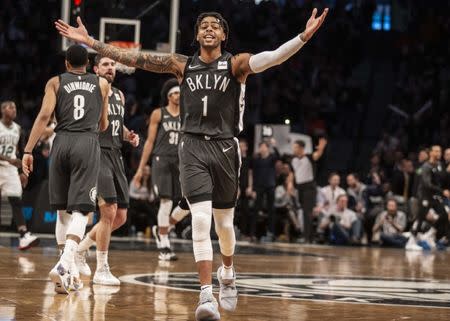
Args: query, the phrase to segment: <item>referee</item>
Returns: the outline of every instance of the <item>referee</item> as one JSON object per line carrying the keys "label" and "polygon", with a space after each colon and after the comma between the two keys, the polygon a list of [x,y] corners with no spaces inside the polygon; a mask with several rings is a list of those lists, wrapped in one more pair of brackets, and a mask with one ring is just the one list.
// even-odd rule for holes
{"label": "referee", "polygon": [[305,154],[305,142],[301,140],[294,141],[293,150],[294,157],[291,163],[294,173],[295,181],[298,192],[299,200],[303,209],[304,225],[303,233],[306,241],[311,244],[313,240],[312,221],[312,215],[313,209],[316,203],[316,199],[317,189],[315,180],[316,178],[316,163],[321,157],[327,144],[327,140],[324,138],[320,138],[316,151],[311,154]]}

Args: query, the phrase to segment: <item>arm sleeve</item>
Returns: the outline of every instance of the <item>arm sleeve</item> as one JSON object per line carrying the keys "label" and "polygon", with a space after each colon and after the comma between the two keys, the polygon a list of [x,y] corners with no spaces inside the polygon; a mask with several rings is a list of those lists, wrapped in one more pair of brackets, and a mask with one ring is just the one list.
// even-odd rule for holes
{"label": "arm sleeve", "polygon": [[271,51],[265,51],[251,56],[249,60],[249,64],[251,69],[254,73],[258,73],[263,71],[269,68],[282,63],[288,59],[301,49],[305,43],[301,40],[299,34],[296,37],[285,43],[275,50]]}

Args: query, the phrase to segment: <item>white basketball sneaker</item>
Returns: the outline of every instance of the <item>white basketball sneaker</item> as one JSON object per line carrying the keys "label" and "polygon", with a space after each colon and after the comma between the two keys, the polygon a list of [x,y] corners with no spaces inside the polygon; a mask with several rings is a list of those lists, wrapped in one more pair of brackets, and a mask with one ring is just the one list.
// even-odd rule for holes
{"label": "white basketball sneaker", "polygon": [[65,270],[59,262],[58,262],[49,273],[49,276],[51,280],[54,284],[54,289],[56,293],[63,294],[68,294],[69,290],[69,283],[70,283],[68,271]]}
{"label": "white basketball sneaker", "polygon": [[26,232],[23,237],[19,237],[19,250],[25,250],[30,248],[39,244],[39,239],[34,235],[29,232]]}
{"label": "white basketball sneaker", "polygon": [[219,294],[219,301],[220,305],[224,310],[229,311],[233,311],[236,309],[238,298],[238,293],[235,282],[236,280],[236,276],[235,271],[233,266],[233,277],[230,279],[222,279],[221,273],[222,273],[223,266],[220,266],[217,272],[217,276],[219,283],[220,287]]}
{"label": "white basketball sneaker", "polygon": [[76,252],[75,257],[75,263],[80,274],[87,277],[90,277],[92,273],[90,268],[88,264],[86,259],[88,254],[87,251],[83,251],[81,252]]}
{"label": "white basketball sneaker", "polygon": [[211,321],[220,320],[220,314],[218,310],[218,305],[217,301],[211,292],[203,290],[200,294],[199,302],[195,313],[196,321]]}
{"label": "white basketball sneaker", "polygon": [[94,275],[93,279],[93,283],[95,284],[102,285],[119,286],[120,284],[120,280],[114,276],[113,276],[111,272],[108,264],[104,264],[100,269],[97,269]]}

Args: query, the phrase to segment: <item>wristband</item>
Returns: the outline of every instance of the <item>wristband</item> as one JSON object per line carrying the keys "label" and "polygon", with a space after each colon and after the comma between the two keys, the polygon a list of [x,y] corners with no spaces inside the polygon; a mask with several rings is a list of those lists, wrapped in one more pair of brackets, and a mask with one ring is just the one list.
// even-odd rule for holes
{"label": "wristband", "polygon": [[32,152],[28,152],[24,151],[23,154],[27,154],[32,155]]}

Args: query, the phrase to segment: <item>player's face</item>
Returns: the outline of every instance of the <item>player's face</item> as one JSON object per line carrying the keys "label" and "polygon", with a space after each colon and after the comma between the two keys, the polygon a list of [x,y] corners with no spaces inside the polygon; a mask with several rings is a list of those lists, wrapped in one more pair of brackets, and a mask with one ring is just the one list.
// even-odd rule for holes
{"label": "player's face", "polygon": [[214,17],[205,17],[201,22],[198,31],[197,36],[197,40],[200,44],[201,47],[206,48],[216,48],[220,46],[222,41],[224,41],[226,38],[224,31],[218,19]]}
{"label": "player's face", "polygon": [[179,92],[175,92],[171,94],[168,98],[170,103],[175,105],[179,105],[180,94]]}
{"label": "player's face", "polygon": [[95,71],[97,75],[98,75],[105,78],[110,84],[114,81],[116,73],[116,62],[109,58],[105,57],[100,60],[100,61]]}
{"label": "player's face", "polygon": [[16,105],[13,103],[12,103],[8,105],[2,110],[2,117],[4,117],[6,119],[14,120],[16,117],[17,113],[16,109]]}

